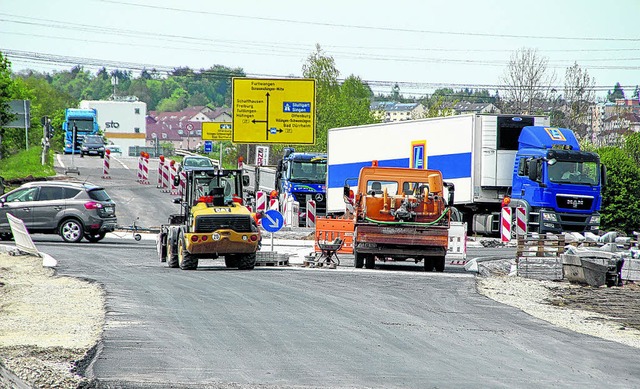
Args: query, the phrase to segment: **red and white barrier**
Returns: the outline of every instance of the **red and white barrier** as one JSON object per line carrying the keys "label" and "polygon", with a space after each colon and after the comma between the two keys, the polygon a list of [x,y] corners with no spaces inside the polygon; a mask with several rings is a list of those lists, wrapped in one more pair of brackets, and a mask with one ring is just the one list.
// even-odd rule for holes
{"label": "red and white barrier", "polygon": [[180,177],[179,182],[178,194],[181,196],[185,193],[186,187],[186,173],[183,169],[181,172],[180,170],[179,177]]}
{"label": "red and white barrier", "polygon": [[138,156],[138,162],[137,177],[136,181],[140,183],[142,182],[142,162],[143,156],[142,152],[141,155]]}
{"label": "red and white barrier", "polygon": [[158,169],[158,173],[157,188],[162,188],[163,186],[163,166],[165,161],[165,157],[162,155],[160,155],[159,160]]}
{"label": "red and white barrier", "polygon": [[516,210],[516,234],[518,237],[522,237],[526,236],[527,232],[526,209],[523,207],[517,207]]}
{"label": "red and white barrier", "polygon": [[171,190],[170,191],[171,195],[177,195],[179,194],[178,190],[178,186],[176,184],[176,179],[175,179],[178,174],[178,170],[179,164],[178,164],[173,161],[172,161],[170,165],[171,165],[170,178],[170,186]]}
{"label": "red and white barrier", "polygon": [[316,202],[313,200],[309,200],[306,204],[306,220],[305,224],[307,228],[315,228],[316,224]]}
{"label": "red and white barrier", "polygon": [[140,183],[143,184],[149,184],[149,154],[145,153],[141,156],[142,161],[141,172],[141,178]]}
{"label": "red and white barrier", "polygon": [[269,210],[274,210],[278,211],[279,209],[279,203],[277,198],[270,198],[269,203]]}
{"label": "red and white barrier", "polygon": [[162,178],[162,191],[165,192],[169,192],[170,190],[170,169],[171,169],[170,165],[167,160],[163,165]]}
{"label": "red and white barrier", "polygon": [[105,179],[109,179],[111,178],[109,173],[110,165],[110,150],[107,149],[105,152],[103,162],[103,171],[102,178]]}
{"label": "red and white barrier", "polygon": [[507,207],[503,207],[501,214],[501,242],[509,242],[511,239],[511,229],[512,219],[511,208]]}
{"label": "red and white barrier", "polygon": [[267,193],[263,191],[260,191],[256,192],[256,212],[258,212],[262,211],[262,212],[266,211],[267,199]]}

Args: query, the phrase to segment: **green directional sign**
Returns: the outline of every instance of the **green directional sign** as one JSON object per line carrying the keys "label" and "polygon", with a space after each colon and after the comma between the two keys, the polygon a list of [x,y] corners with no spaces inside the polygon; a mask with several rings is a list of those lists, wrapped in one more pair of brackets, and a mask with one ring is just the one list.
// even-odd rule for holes
{"label": "green directional sign", "polygon": [[224,141],[228,141],[232,140],[232,123],[228,122],[202,122],[202,140]]}
{"label": "green directional sign", "polygon": [[316,108],[314,79],[275,79],[233,78],[233,132],[232,139],[233,143],[286,144],[310,145],[315,143],[316,131],[315,112]]}

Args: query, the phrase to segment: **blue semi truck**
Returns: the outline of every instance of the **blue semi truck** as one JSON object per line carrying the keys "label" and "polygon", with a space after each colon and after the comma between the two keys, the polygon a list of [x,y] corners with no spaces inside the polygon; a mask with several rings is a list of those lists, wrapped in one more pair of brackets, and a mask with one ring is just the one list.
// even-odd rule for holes
{"label": "blue semi truck", "polygon": [[520,207],[525,209],[528,232],[598,232],[600,222],[601,190],[607,174],[596,153],[581,151],[574,133],[568,129],[550,127],[548,116],[470,114],[462,115],[330,129],[328,136],[327,215],[338,216],[345,213],[344,188],[346,183],[353,187],[361,168],[377,160],[379,166],[407,167],[440,170],[445,180],[455,185],[455,211],[451,213],[453,220],[466,221],[470,234],[499,235],[501,208],[506,205],[513,209]]}
{"label": "blue semi truck", "polygon": [[[99,130],[97,119],[97,113],[95,109],[83,109],[69,108],[65,110],[65,119],[62,126],[65,135],[64,138],[64,154],[80,153],[80,147],[85,136],[98,134]],[[75,130],[75,139],[74,136],[74,128]]]}

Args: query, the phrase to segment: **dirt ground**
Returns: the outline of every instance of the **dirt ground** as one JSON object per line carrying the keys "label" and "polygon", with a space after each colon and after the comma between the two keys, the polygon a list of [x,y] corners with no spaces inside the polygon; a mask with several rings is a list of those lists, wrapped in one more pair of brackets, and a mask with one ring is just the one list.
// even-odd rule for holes
{"label": "dirt ground", "polygon": [[555,306],[594,312],[610,317],[615,322],[620,323],[621,327],[640,329],[640,285],[632,282],[627,282],[623,287],[600,287],[578,286],[574,288],[568,288],[561,286],[554,287],[552,286],[548,287],[554,296],[549,303]]}

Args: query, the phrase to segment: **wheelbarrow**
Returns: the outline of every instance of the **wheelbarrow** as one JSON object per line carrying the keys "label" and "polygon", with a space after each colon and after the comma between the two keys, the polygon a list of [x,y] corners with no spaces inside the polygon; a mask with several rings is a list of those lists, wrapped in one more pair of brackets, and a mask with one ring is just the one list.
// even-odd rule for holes
{"label": "wheelbarrow", "polygon": [[313,253],[305,258],[305,266],[335,268],[341,264],[337,253],[341,248],[345,240],[337,238],[332,241],[318,240],[317,244],[320,249],[320,252]]}

